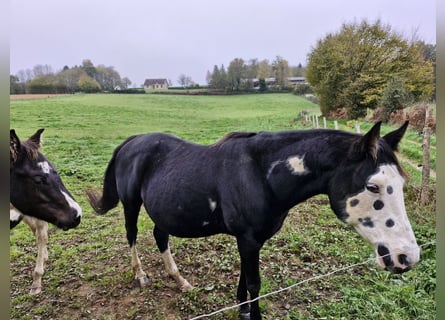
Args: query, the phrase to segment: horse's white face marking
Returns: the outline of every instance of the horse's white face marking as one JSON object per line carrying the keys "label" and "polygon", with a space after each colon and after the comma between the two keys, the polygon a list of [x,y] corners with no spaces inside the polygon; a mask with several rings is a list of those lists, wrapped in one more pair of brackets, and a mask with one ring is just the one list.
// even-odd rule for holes
{"label": "horse's white face marking", "polygon": [[[376,174],[370,176],[366,188],[361,192],[351,197],[346,200],[346,211],[349,215],[345,222],[354,227],[358,233],[374,246],[377,251],[379,246],[383,246],[388,248],[394,266],[402,269],[407,268],[399,260],[399,255],[405,255],[410,264],[412,265],[419,261],[420,250],[418,246],[405,210],[403,191],[404,180],[395,165],[382,165]],[[385,268],[385,263],[378,253],[378,263]]]}
{"label": "horse's white face marking", "polygon": [[211,212],[214,212],[217,206],[217,202],[213,200],[210,198],[208,198],[209,205]]}
{"label": "horse's white face marking", "polygon": [[304,164],[304,156],[292,156],[287,159],[286,163],[288,167],[294,175],[300,175],[309,173],[307,169]]}
{"label": "horse's white face marking", "polygon": [[10,221],[19,221],[23,215],[21,212],[10,203]]}
{"label": "horse's white face marking", "polygon": [[203,227],[208,225],[211,223],[208,221],[203,221],[202,225]]}
{"label": "horse's white face marking", "polygon": [[44,174],[49,174],[51,170],[51,167],[47,161],[42,161],[44,162],[38,162],[37,164],[41,169]]}
{"label": "horse's white face marking", "polygon": [[63,191],[61,191],[61,192],[65,198],[71,208],[73,208],[77,213],[76,217],[81,217],[82,215],[82,210],[79,204],[65,192]]}

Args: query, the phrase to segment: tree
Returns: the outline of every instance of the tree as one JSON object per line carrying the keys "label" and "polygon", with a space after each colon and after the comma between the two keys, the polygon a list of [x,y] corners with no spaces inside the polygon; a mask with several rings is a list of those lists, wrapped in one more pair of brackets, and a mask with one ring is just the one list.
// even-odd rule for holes
{"label": "tree", "polygon": [[130,79],[128,77],[124,77],[121,81],[123,88],[129,88],[129,87],[132,83]]}
{"label": "tree", "polygon": [[288,61],[279,56],[277,56],[275,60],[274,60],[272,64],[272,68],[274,75],[276,83],[276,85],[282,89],[287,87],[288,85],[288,78],[290,75],[290,71]]}
{"label": "tree", "polygon": [[235,58],[235,59],[231,61],[229,66],[228,69],[228,80],[230,87],[232,91],[239,91],[242,83],[242,79],[246,79],[246,66],[243,59],[241,58]]}
{"label": "tree", "polygon": [[24,89],[22,85],[19,81],[19,79],[17,76],[11,75],[10,76],[10,94],[21,94],[25,93]]}
{"label": "tree", "polygon": [[78,84],[79,79],[83,77],[87,77],[88,76],[84,70],[78,67],[69,69],[64,69],[56,75],[58,80],[59,85],[64,87],[67,93],[72,93],[80,91]]}
{"label": "tree", "polygon": [[77,84],[80,90],[86,93],[90,93],[99,92],[101,89],[100,84],[94,79],[87,75],[83,75],[85,76],[81,76],[78,81]]}
{"label": "tree", "polygon": [[96,69],[94,66],[94,65],[90,59],[85,59],[82,61],[82,65],[81,68],[86,72],[89,77],[94,78],[95,78],[96,74]]}
{"label": "tree", "polygon": [[259,78],[259,90],[260,92],[264,92],[267,91],[267,86],[266,82],[264,78]]}
{"label": "tree", "polygon": [[187,88],[191,83],[192,82],[192,78],[189,76],[184,75],[186,74],[181,74],[178,79],[178,82],[183,88]]}
{"label": "tree", "polygon": [[271,71],[272,69],[268,60],[267,59],[263,59],[265,60],[260,61],[258,65],[257,76],[259,79],[263,78],[263,79],[271,77],[272,73]]}
{"label": "tree", "polygon": [[390,119],[390,116],[392,112],[403,109],[411,104],[413,98],[410,92],[406,88],[402,80],[398,78],[394,78],[389,80],[383,92],[381,99],[380,104],[383,109],[383,121],[387,123]]}
{"label": "tree", "polygon": [[390,78],[399,77],[416,100],[432,92],[432,65],[421,57],[420,47],[414,43],[410,43],[397,33],[392,31],[390,25],[383,25],[379,20],[371,24],[364,20],[359,23],[344,24],[338,33],[328,35],[323,39],[319,40],[316,46],[309,54],[306,76],[318,97],[322,113],[326,115],[332,110],[342,107],[346,108],[351,119],[365,116],[368,108],[374,109],[378,106],[385,88]]}
{"label": "tree", "polygon": [[216,89],[225,90],[227,85],[227,74],[223,65],[222,64],[220,69],[217,65],[215,65],[212,73],[210,79],[209,84],[211,88]]}

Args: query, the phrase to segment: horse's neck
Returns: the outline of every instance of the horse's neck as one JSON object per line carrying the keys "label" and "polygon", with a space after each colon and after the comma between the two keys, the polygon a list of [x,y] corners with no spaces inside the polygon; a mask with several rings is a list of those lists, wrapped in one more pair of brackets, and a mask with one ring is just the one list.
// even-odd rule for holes
{"label": "horse's neck", "polygon": [[268,180],[275,192],[286,198],[285,202],[294,205],[311,197],[318,194],[327,194],[330,180],[347,154],[349,143],[345,142],[343,137],[339,136],[337,140],[334,136],[318,136],[307,136],[302,139],[297,138],[293,143],[288,141],[280,146],[276,144],[265,153],[264,169]]}

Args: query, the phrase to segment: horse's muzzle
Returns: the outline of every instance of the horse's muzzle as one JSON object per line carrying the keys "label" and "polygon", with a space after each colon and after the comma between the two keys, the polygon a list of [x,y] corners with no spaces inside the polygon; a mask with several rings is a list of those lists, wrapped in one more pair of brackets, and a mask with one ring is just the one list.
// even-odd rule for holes
{"label": "horse's muzzle", "polygon": [[[415,258],[411,258],[406,254],[402,253],[393,255],[387,247],[383,245],[378,245],[377,250],[377,259],[380,266],[386,270],[392,273],[397,274],[403,273],[410,270],[419,260],[415,252],[411,255]],[[416,248],[417,253],[419,248]]]}
{"label": "horse's muzzle", "polygon": [[60,223],[56,224],[57,226],[58,227],[63,230],[66,231],[73,228],[77,227],[80,224],[81,220],[81,216],[76,216],[68,223]]}

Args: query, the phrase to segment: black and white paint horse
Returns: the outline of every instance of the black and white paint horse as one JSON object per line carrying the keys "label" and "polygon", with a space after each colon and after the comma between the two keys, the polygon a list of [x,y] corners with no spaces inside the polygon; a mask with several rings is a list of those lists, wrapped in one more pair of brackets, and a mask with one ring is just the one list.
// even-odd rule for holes
{"label": "black and white paint horse", "polygon": [[26,141],[20,141],[14,129],[10,129],[10,229],[14,228],[21,220],[29,225],[36,238],[38,251],[30,294],[39,294],[42,288],[41,281],[44,271],[44,263],[48,258],[47,246],[48,238],[48,222],[53,224],[62,229],[67,230],[75,227],[81,222],[82,211],[79,205],[64,185],[55,168],[39,150],[41,146],[41,135],[44,129],[40,129]]}
{"label": "black and white paint horse", "polygon": [[[380,123],[376,123],[367,134],[363,135],[333,130],[316,130],[246,133],[231,133],[213,145],[207,146],[191,143],[170,135],[159,133],[132,136],[116,148],[105,172],[102,196],[90,189],[86,192],[95,211],[103,215],[121,201],[124,209],[127,238],[130,245],[135,276],[142,286],[149,283],[137,254],[136,245],[138,215],[142,203],[155,225],[153,233],[167,271],[178,283],[181,289],[186,290],[192,287],[180,274],[171,254],[168,243],[169,235],[180,237],[202,237],[223,233],[235,236],[241,260],[241,266],[237,297],[242,302],[256,298],[260,290],[259,253],[264,243],[280,229],[290,209],[297,204],[317,194],[327,194],[333,211],[340,220],[354,227],[376,250],[378,265],[392,272],[400,273],[408,270],[419,261],[420,251],[405,211],[403,192],[405,176],[394,153],[407,128],[408,123],[380,138]],[[258,301],[241,305],[241,316],[253,319],[261,319]]]}

